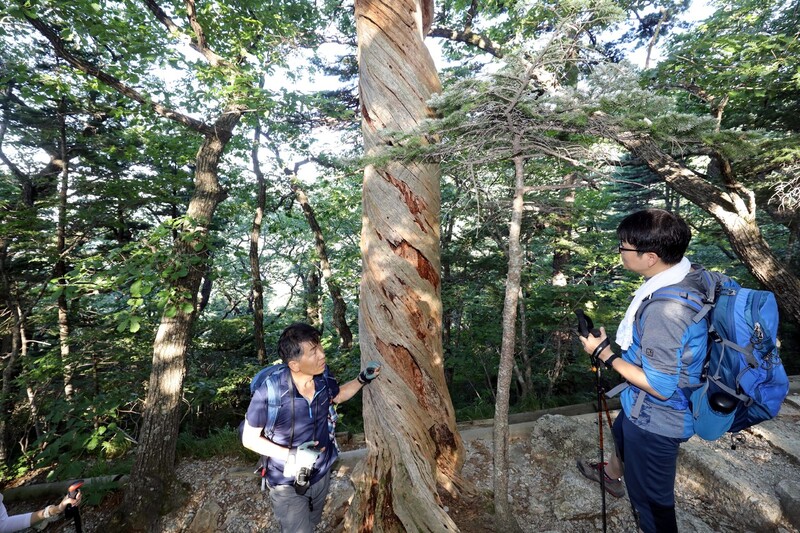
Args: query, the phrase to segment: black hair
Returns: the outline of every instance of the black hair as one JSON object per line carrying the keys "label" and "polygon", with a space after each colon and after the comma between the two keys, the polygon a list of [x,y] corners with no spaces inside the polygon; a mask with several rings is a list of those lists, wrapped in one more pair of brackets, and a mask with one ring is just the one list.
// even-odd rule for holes
{"label": "black hair", "polygon": [[668,211],[660,209],[646,209],[628,215],[618,226],[617,233],[620,243],[625,242],[635,247],[639,253],[652,252],[657,254],[663,262],[669,265],[674,265],[681,261],[688,247],[691,237],[691,231],[685,221],[678,216]]}
{"label": "black hair", "polygon": [[298,322],[290,325],[283,330],[278,342],[278,352],[284,364],[296,359],[303,355],[302,342],[309,342],[313,345],[320,344],[321,332],[315,328],[305,323]]}

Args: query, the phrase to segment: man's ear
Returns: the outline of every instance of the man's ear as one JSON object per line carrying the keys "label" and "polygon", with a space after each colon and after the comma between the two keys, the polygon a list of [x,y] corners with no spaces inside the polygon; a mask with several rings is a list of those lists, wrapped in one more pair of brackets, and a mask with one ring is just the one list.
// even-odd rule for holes
{"label": "man's ear", "polygon": [[651,267],[658,263],[660,259],[660,257],[654,252],[646,252],[647,259],[648,261],[648,265]]}
{"label": "man's ear", "polygon": [[299,362],[295,359],[287,362],[287,366],[291,371],[295,372],[299,371]]}

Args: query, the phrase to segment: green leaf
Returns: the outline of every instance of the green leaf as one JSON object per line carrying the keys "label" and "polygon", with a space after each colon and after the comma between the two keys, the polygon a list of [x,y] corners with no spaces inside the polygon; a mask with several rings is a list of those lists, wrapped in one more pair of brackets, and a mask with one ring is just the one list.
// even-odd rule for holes
{"label": "green leaf", "polygon": [[138,280],[132,284],[130,290],[132,296],[137,297],[143,296],[142,295],[142,284],[141,280]]}

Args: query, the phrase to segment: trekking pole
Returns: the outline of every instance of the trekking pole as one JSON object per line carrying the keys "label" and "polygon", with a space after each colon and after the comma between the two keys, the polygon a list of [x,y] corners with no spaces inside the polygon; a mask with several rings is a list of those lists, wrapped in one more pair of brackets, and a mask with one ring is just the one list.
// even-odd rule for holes
{"label": "trekking pole", "polygon": [[605,388],[603,391],[602,401],[603,403],[603,409],[606,413],[606,417],[609,429],[612,430],[613,424],[611,418],[610,411],[607,402],[605,394]]}
{"label": "trekking pole", "polygon": [[[68,504],[65,510],[65,519],[73,518],[75,527],[76,533],[82,533],[82,525],[79,508],[70,504]],[[85,483],[82,479],[72,484],[68,489],[68,496],[71,498],[76,498],[81,486]]]}
{"label": "trekking pole", "polygon": [[601,363],[598,358],[593,358],[592,365],[595,375],[597,398],[598,428],[599,434],[599,455],[601,496],[602,514],[603,533],[607,532],[607,516],[606,499],[604,446],[603,415],[604,395],[604,389],[601,378]]}
{"label": "trekking pole", "polygon": [[[603,407],[606,406],[606,411],[610,426],[610,418],[604,396],[604,388],[602,384],[601,375],[602,371],[601,367],[602,363],[599,358],[599,352],[603,350],[600,348],[599,350],[595,349],[595,354],[590,354],[590,360],[595,377],[595,382],[597,397],[598,429],[599,435],[599,478],[601,489],[602,521],[603,527],[603,533],[607,531],[606,494],[603,426]],[[597,329],[595,329],[591,318],[584,313],[582,309],[576,309],[575,313],[578,319],[578,334],[587,338],[590,334],[595,337],[599,337],[602,333]],[[607,346],[609,340],[603,342]]]}

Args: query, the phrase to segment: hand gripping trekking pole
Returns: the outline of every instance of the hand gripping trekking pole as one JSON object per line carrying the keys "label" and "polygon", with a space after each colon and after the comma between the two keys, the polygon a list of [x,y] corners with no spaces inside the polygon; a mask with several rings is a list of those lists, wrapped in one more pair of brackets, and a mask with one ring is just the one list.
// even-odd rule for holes
{"label": "hand gripping trekking pole", "polygon": [[[70,504],[68,504],[65,510],[65,519],[73,518],[75,527],[76,533],[82,533],[82,526],[79,508]],[[68,489],[68,494],[70,498],[76,498],[81,486],[84,484],[84,480],[80,480],[71,485]]]}

